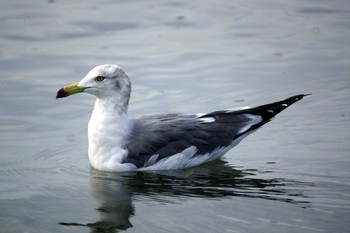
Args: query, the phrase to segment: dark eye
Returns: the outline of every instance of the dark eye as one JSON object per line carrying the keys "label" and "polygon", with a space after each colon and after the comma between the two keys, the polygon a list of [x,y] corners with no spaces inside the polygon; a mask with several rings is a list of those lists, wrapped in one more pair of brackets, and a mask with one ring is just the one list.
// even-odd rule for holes
{"label": "dark eye", "polygon": [[95,79],[96,81],[101,82],[106,78],[102,76],[97,76]]}

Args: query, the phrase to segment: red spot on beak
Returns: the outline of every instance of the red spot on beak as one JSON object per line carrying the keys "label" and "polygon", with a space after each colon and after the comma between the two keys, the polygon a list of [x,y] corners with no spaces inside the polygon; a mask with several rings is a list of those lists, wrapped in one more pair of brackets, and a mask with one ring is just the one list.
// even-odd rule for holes
{"label": "red spot on beak", "polygon": [[63,89],[65,88],[61,88],[56,94],[56,99],[61,98],[67,97],[68,95],[68,93]]}

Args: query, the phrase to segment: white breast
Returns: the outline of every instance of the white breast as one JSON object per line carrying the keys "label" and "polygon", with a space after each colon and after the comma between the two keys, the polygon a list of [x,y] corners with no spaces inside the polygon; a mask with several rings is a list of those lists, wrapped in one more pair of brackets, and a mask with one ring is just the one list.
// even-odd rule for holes
{"label": "white breast", "polygon": [[124,157],[127,156],[128,151],[124,147],[131,126],[128,118],[126,114],[119,115],[114,111],[102,111],[96,102],[88,127],[89,149],[88,153],[91,166],[99,170],[110,171],[119,171],[136,169],[131,164],[121,164]]}

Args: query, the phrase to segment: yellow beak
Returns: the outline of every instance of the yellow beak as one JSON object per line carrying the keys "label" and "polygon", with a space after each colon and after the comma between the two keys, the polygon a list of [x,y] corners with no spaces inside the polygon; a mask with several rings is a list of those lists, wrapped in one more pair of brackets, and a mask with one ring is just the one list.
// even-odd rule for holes
{"label": "yellow beak", "polygon": [[83,92],[87,88],[83,87],[78,87],[79,83],[75,83],[64,87],[59,90],[56,95],[56,99],[59,98],[67,97],[67,96]]}

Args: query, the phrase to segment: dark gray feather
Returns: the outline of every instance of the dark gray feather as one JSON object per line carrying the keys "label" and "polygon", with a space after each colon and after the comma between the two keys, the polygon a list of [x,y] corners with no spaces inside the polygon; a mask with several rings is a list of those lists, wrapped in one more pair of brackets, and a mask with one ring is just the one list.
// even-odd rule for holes
{"label": "dark gray feather", "polygon": [[[202,155],[211,152],[220,147],[227,147],[236,139],[245,134],[257,129],[272,119],[277,114],[292,104],[303,98],[304,95],[297,95],[282,101],[247,109],[235,111],[227,111],[229,110],[218,111],[199,116],[195,114],[170,114],[146,116],[133,121],[133,125],[128,143],[124,146],[128,149],[128,156],[124,159],[123,163],[130,163],[134,164],[138,167],[149,166],[164,158],[168,157],[181,152],[191,146],[195,146],[198,150],[196,155]],[[205,119],[212,118],[212,122],[205,121]]]}

